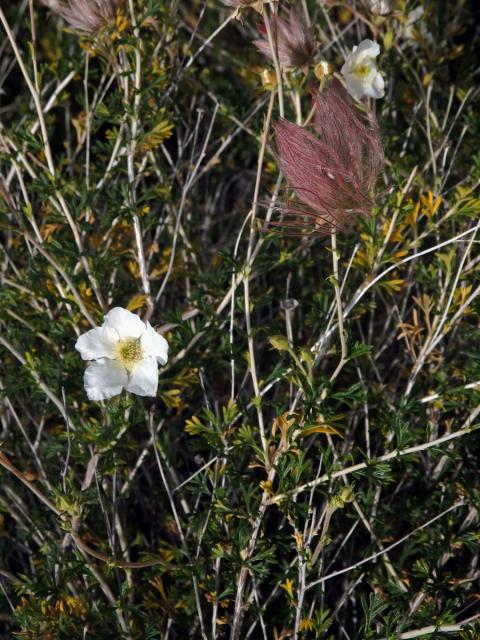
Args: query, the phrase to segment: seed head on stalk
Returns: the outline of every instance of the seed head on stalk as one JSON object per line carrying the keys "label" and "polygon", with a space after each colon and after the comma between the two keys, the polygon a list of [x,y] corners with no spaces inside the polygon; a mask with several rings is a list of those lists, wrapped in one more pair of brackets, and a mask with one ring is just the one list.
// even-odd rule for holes
{"label": "seed head on stalk", "polygon": [[95,33],[113,21],[124,3],[124,0],[40,0],[43,4],[62,17],[68,23],[70,27],[80,32],[87,34],[91,34]]}
{"label": "seed head on stalk", "polygon": [[328,235],[332,230],[346,231],[352,227],[358,217],[369,217],[373,205],[372,192],[384,161],[383,150],[375,117],[365,106],[354,101],[337,78],[326,83],[322,91],[316,90],[313,96],[314,114],[313,124],[309,130],[286,120],[280,120],[275,125],[276,148],[280,168],[286,179],[289,188],[295,192],[297,199],[283,203],[280,208],[285,218],[281,221],[269,223],[283,228],[292,235]]}
{"label": "seed head on stalk", "polygon": [[[278,58],[281,66],[285,68],[299,68],[303,67],[309,63],[313,55],[315,47],[315,43],[313,31],[306,23],[303,17],[293,8],[291,8],[288,16],[279,17],[277,16],[272,17],[272,30],[276,35]],[[266,28],[261,24],[258,28],[262,37],[254,41],[255,45],[260,52],[271,59],[272,55],[271,47],[266,34]]]}

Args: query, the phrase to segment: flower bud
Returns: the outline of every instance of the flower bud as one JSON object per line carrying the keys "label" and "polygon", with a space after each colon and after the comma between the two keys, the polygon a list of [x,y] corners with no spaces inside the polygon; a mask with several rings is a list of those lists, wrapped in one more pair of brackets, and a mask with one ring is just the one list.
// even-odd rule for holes
{"label": "flower bud", "polygon": [[277,80],[276,75],[274,71],[270,69],[263,69],[261,73],[262,84],[265,89],[271,91],[275,89],[277,85]]}
{"label": "flower bud", "polygon": [[314,74],[317,79],[321,81],[333,74],[333,66],[325,60],[321,60],[315,67],[314,70]]}
{"label": "flower bud", "polygon": [[269,341],[273,348],[280,351],[288,351],[290,348],[288,341],[286,337],[282,335],[276,335],[269,337]]}

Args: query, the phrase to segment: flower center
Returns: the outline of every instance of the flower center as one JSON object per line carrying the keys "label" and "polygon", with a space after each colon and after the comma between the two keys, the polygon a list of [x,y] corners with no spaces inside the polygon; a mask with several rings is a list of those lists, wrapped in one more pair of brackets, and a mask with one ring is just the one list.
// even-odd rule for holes
{"label": "flower center", "polygon": [[370,65],[366,64],[358,63],[360,64],[355,65],[352,70],[353,74],[354,74],[361,78],[367,78],[371,71],[372,70]]}
{"label": "flower center", "polygon": [[137,364],[143,357],[143,351],[141,346],[140,339],[125,339],[120,341],[117,353],[117,360],[127,368],[127,370],[131,370],[133,366]]}

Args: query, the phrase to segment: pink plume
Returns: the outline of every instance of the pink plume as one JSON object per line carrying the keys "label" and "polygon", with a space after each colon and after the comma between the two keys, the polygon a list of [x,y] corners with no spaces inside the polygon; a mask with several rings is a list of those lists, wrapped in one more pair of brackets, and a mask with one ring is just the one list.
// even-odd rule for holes
{"label": "pink plume", "polygon": [[95,33],[114,19],[117,13],[124,3],[124,0],[41,0],[42,3],[58,14],[74,29],[84,33]]}
{"label": "pink plume", "polygon": [[[303,18],[296,10],[292,8],[287,17],[276,17],[272,18],[272,29],[274,34],[276,34],[277,52],[280,65],[286,68],[300,68],[307,64],[310,60],[314,52],[315,44],[313,33],[306,23]],[[272,59],[272,54],[270,45],[266,35],[265,29],[262,25],[259,29],[262,38],[254,41],[254,44],[261,53]]]}
{"label": "pink plume", "polygon": [[281,120],[275,124],[276,144],[280,168],[286,179],[289,187],[294,190],[299,202],[285,202],[282,208],[286,217],[284,221],[272,224],[284,227],[295,233],[321,235],[330,233],[333,228],[343,231],[351,227],[357,216],[369,216],[373,205],[372,191],[383,165],[384,156],[377,123],[373,114],[357,106],[337,79],[333,79],[321,93],[317,91],[313,98],[315,109],[313,127],[309,130],[286,120]]}

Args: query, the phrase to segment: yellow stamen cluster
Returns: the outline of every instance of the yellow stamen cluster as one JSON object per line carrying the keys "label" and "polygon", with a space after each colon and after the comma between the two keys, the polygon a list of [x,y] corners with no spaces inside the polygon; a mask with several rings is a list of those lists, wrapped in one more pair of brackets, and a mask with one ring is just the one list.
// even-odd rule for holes
{"label": "yellow stamen cluster", "polygon": [[363,78],[367,77],[370,73],[372,69],[370,65],[364,64],[359,63],[353,67],[352,72],[356,75],[362,78]]}
{"label": "yellow stamen cluster", "polygon": [[125,339],[120,341],[117,353],[117,360],[120,362],[129,370],[143,358],[143,351],[141,346],[140,339]]}

